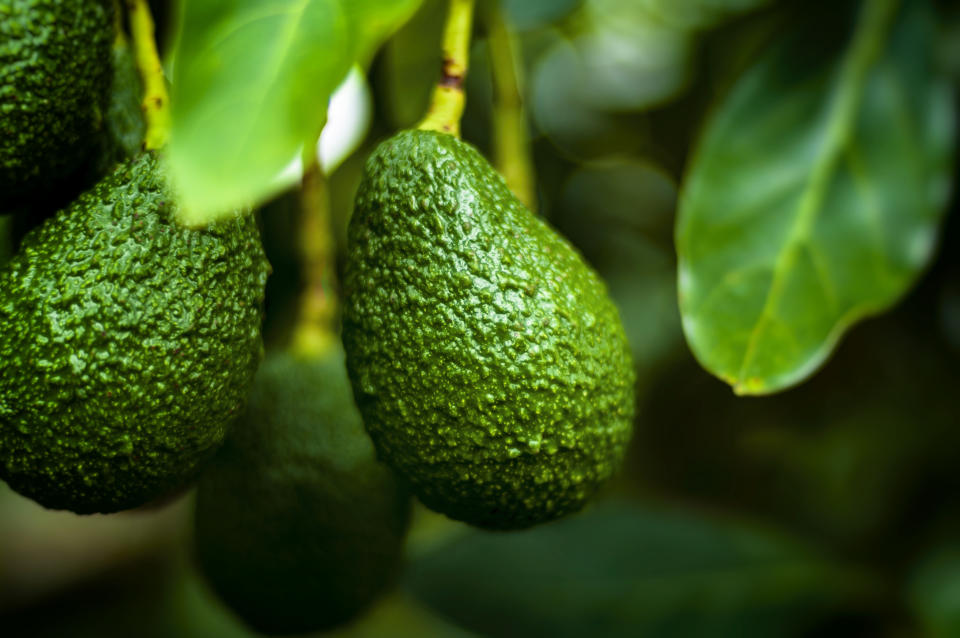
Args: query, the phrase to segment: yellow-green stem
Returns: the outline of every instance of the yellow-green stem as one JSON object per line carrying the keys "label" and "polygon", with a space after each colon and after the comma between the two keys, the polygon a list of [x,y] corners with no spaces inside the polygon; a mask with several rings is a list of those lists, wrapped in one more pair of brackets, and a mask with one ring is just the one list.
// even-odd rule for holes
{"label": "yellow-green stem", "polygon": [[293,334],[291,349],[302,356],[319,357],[329,350],[336,342],[336,325],[337,297],[335,289],[335,260],[326,179],[316,159],[316,144],[307,144],[303,154],[304,171],[301,185],[299,227],[299,245],[302,272],[304,277],[304,291],[301,296],[298,319]]}
{"label": "yellow-green stem", "polygon": [[126,0],[137,66],[143,82],[144,94],[141,105],[146,125],[144,148],[148,150],[158,149],[164,146],[169,138],[170,126],[170,117],[169,98],[155,39],[155,27],[147,0]]}
{"label": "yellow-green stem", "polygon": [[529,141],[529,137],[523,102],[522,83],[523,79],[514,38],[497,2],[490,2],[485,14],[488,30],[488,47],[490,56],[494,93],[493,116],[493,133],[495,165],[511,190],[531,211],[536,211],[535,179]]}
{"label": "yellow-green stem", "polygon": [[467,71],[474,4],[474,0],[451,0],[442,43],[443,58],[441,79],[434,89],[427,115],[417,127],[421,129],[441,131],[459,137],[460,133],[460,122],[465,104],[464,83]]}

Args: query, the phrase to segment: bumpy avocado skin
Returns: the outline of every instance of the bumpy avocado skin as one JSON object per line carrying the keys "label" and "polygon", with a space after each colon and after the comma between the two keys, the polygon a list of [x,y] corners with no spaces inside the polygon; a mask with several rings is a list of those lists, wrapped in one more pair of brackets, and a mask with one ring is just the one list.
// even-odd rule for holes
{"label": "bumpy avocado skin", "polygon": [[34,190],[53,183],[76,168],[95,150],[110,87],[114,8],[112,0],[8,0],[0,4],[0,207]]}
{"label": "bumpy avocado skin", "polygon": [[424,504],[455,519],[493,529],[523,528],[577,511],[619,465],[630,437],[634,412],[634,372],[623,327],[602,281],[565,240],[523,207],[475,148],[449,135],[427,131],[404,131],[381,144],[368,161],[351,222],[345,275],[344,342],[352,386],[365,423],[382,457],[408,479]]}
{"label": "bumpy avocado skin", "polygon": [[309,359],[290,354],[269,354],[258,372],[245,415],[237,422],[223,447],[200,477],[195,523],[195,536],[198,561],[216,591],[250,626],[265,634],[298,633],[331,628],[355,617],[391,583],[397,569],[408,519],[410,495],[387,467],[376,460],[374,450],[352,398],[340,348],[323,358]]}
{"label": "bumpy avocado skin", "polygon": [[260,333],[263,294],[268,268],[253,217],[241,214],[205,230],[186,230],[174,222],[175,205],[157,156],[147,152],[117,170],[26,236],[17,255],[0,272],[0,476],[15,490],[49,508],[72,510],[79,513],[110,512],[137,506],[185,485],[224,438],[229,422],[240,413],[262,353]]}

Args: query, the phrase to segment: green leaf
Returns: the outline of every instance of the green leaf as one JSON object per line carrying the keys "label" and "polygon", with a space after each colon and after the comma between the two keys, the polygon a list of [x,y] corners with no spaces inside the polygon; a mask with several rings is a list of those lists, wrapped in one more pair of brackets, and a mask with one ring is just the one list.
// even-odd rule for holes
{"label": "green leaf", "polygon": [[182,31],[178,39],[171,100],[173,121],[168,157],[173,178],[182,200],[182,221],[190,226],[208,223],[236,208],[260,203],[287,185],[276,177],[297,155],[301,146],[317,136],[325,120],[328,99],[355,62],[367,63],[378,45],[414,11],[421,0],[193,0],[182,3]]}
{"label": "green leaf", "polygon": [[924,635],[934,638],[950,638],[960,635],[960,548],[955,543],[936,548],[923,556],[912,572],[907,584],[907,600],[911,609],[923,628]]}
{"label": "green leaf", "polygon": [[507,535],[478,531],[466,532],[415,561],[407,568],[406,583],[413,594],[444,616],[484,636],[627,637],[642,636],[705,637],[798,636],[811,629],[832,610],[860,596],[865,583],[859,575],[831,565],[804,546],[788,538],[741,523],[661,506],[607,503],[570,519]]}
{"label": "green leaf", "polygon": [[914,283],[931,256],[948,194],[954,123],[949,83],[935,71],[932,46],[935,30],[929,1],[906,2],[899,15],[894,0],[864,1],[852,38],[833,47],[828,44],[829,25],[819,25],[819,34],[805,33],[770,52],[736,84],[708,124],[683,186],[676,230],[681,314],[687,341],[701,364],[742,394],[767,394],[800,382],[825,361],[845,330],[858,320],[889,308]]}

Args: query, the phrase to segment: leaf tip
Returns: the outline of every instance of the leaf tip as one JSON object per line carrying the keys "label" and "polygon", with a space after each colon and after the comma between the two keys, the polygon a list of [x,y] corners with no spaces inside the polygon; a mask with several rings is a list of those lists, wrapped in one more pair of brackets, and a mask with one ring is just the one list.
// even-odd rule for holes
{"label": "leaf tip", "polygon": [[755,396],[765,394],[770,391],[763,379],[756,377],[748,377],[740,379],[732,379],[727,381],[732,387],[734,394],[738,396]]}

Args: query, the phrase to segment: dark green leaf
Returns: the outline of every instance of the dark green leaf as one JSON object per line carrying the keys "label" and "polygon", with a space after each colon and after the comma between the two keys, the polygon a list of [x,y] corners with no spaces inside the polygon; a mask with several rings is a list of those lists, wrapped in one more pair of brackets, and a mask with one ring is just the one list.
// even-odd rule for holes
{"label": "dark green leaf", "polygon": [[236,207],[260,203],[285,185],[276,176],[295,158],[300,147],[318,134],[326,116],[327,101],[355,61],[366,63],[379,43],[415,10],[420,0],[278,0],[268,3],[254,1],[198,0],[183,3],[183,29],[177,45],[172,102],[173,125],[169,153],[173,175],[183,203],[183,222],[193,225],[205,224]]}
{"label": "dark green leaf", "polygon": [[819,34],[804,33],[770,53],[740,79],[708,125],[684,184],[676,232],[681,310],[686,338],[701,364],[743,394],[766,394],[800,382],[822,364],[846,329],[861,318],[887,309],[913,284],[931,256],[948,192],[950,155],[954,130],[950,87],[933,67],[934,24],[929,2],[907,2],[898,14],[894,0],[865,1],[852,38],[832,49]]}
{"label": "dark green leaf", "polygon": [[938,548],[923,558],[915,569],[908,584],[907,597],[911,608],[925,630],[925,635],[934,638],[951,638],[960,635],[960,548],[956,544]]}
{"label": "dark green leaf", "polygon": [[859,580],[840,568],[832,566],[792,540],[736,522],[666,508],[610,503],[570,519],[509,535],[472,531],[425,555],[409,567],[406,582],[415,595],[437,611],[465,627],[488,636],[614,637],[619,636],[721,637],[799,636],[859,588]]}

